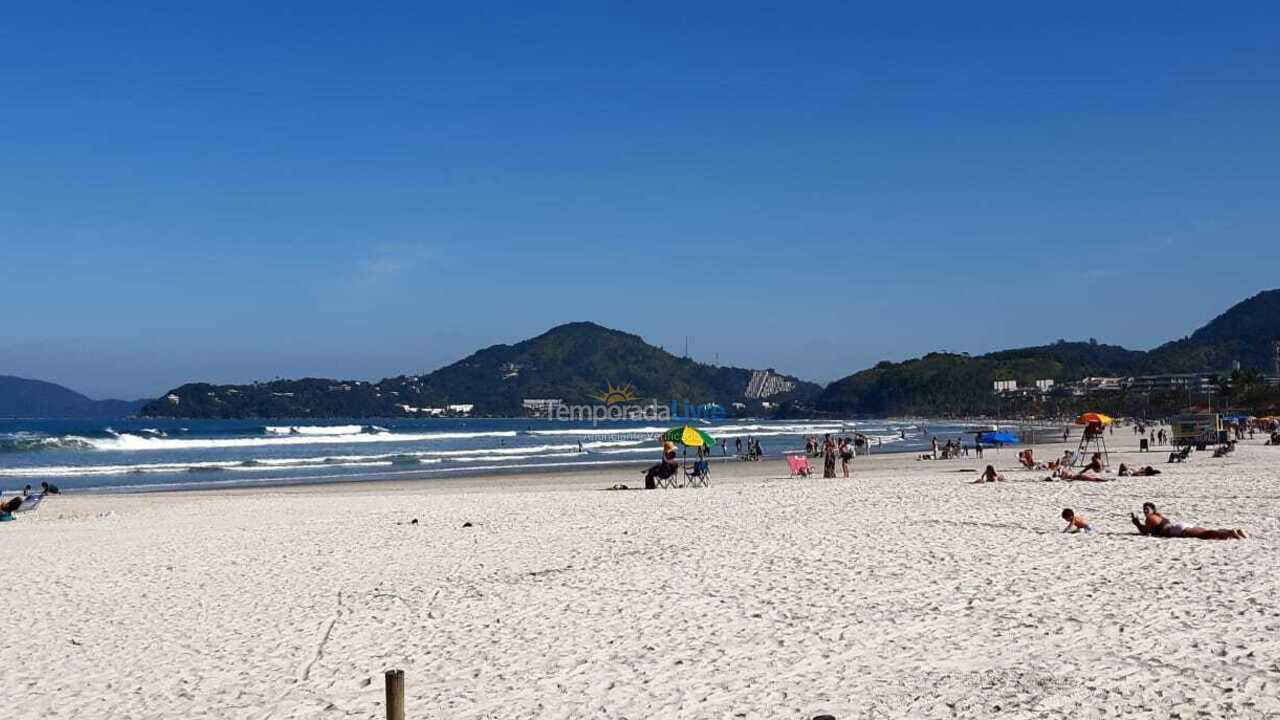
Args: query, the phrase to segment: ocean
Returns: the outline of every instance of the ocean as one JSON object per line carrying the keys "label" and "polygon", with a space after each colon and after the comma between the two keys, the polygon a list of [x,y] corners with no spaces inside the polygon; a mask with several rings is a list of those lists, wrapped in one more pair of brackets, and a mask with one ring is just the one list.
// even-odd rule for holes
{"label": "ocean", "polygon": [[[639,422],[577,423],[529,419],[318,420],[169,420],[134,418],[109,422],[52,420],[0,420],[0,488],[10,492],[46,481],[70,491],[132,491],[375,480],[418,476],[425,479],[463,473],[518,473],[590,465],[641,465],[657,459],[657,436],[667,428]],[[872,452],[921,450],[928,447],[934,434],[941,442],[964,435],[974,425],[938,420],[903,419],[858,421],[806,420],[771,421],[731,420],[698,423],[698,427],[726,443],[728,456],[733,457],[736,438],[756,437],[768,457],[802,449],[808,435],[861,433],[871,437]]]}

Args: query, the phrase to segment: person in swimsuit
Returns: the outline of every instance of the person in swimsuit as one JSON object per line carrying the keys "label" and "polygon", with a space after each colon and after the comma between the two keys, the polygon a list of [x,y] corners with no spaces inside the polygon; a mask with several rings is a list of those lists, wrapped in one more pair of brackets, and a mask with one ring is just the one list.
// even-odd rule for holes
{"label": "person in swimsuit", "polygon": [[992,465],[988,465],[984,471],[977,480],[976,480],[971,484],[976,484],[1000,482],[1004,482],[1005,478],[996,472]]}
{"label": "person in swimsuit", "polygon": [[1143,520],[1139,520],[1135,514],[1130,514],[1131,520],[1141,535],[1170,538],[1185,537],[1210,540],[1247,539],[1248,535],[1243,528],[1214,530],[1198,527],[1185,527],[1181,524],[1172,522],[1157,512],[1156,506],[1149,501],[1142,505]]}
{"label": "person in swimsuit", "polygon": [[1089,463],[1083,468],[1081,472],[1092,472],[1099,473],[1103,471],[1104,466],[1101,453],[1094,453]]}
{"label": "person in swimsuit", "polygon": [[1076,514],[1069,508],[1062,510],[1061,517],[1068,523],[1062,532],[1065,533],[1076,533],[1083,532],[1092,534],[1094,530],[1084,516]]}
{"label": "person in swimsuit", "polygon": [[1048,477],[1044,478],[1044,482],[1049,482],[1059,478],[1068,481],[1107,482],[1110,478],[1090,475],[1085,471],[1089,468],[1074,474],[1068,466],[1060,466]]}
{"label": "person in swimsuit", "polygon": [[1143,467],[1130,468],[1123,463],[1119,466],[1118,475],[1122,477],[1142,477],[1159,475],[1161,472],[1150,465]]}

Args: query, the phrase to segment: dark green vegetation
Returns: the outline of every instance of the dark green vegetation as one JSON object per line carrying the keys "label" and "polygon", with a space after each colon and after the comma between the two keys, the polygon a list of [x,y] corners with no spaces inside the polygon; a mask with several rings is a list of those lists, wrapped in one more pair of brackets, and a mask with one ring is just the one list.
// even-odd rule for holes
{"label": "dark green vegetation", "polygon": [[0,418],[37,418],[104,419],[123,417],[133,414],[141,407],[144,401],[132,401],[108,400],[96,401],[67,388],[53,383],[10,376],[0,376]]}
{"label": "dark green vegetation", "polygon": [[558,398],[573,404],[593,404],[609,385],[633,387],[637,402],[718,402],[732,413],[731,402],[746,403],[743,413],[760,414],[811,412],[821,387],[792,379],[795,389],[766,399],[782,407],[766,409],[743,396],[753,371],[707,365],[678,357],[645,343],[641,337],[586,323],[570,323],[514,345],[495,345],[427,375],[391,377],[376,383],[319,379],[284,380],[246,385],[187,384],[172,391],[169,395],[146,404],[141,414],[153,416],[215,418],[273,417],[393,417],[410,415],[402,407],[442,407],[451,404],[473,404],[476,415],[517,416],[523,414],[523,398]]}
{"label": "dark green vegetation", "polygon": [[[884,362],[828,385],[818,402],[819,410],[844,414],[940,416],[1023,412],[1029,414],[1068,412],[1099,406],[1098,398],[1053,397],[1042,400],[1000,398],[992,392],[994,380],[1016,380],[1020,387],[1033,386],[1038,379],[1052,379],[1059,383],[1100,376],[1133,376],[1169,373],[1211,372],[1223,374],[1222,392],[1231,393],[1231,363],[1238,360],[1246,370],[1271,371],[1272,342],[1280,337],[1280,290],[1269,290],[1236,305],[1190,336],[1145,352],[1089,342],[1073,342],[1003,351],[980,356],[937,353],[899,363]],[[1167,397],[1109,397],[1106,405],[1118,413],[1165,412],[1187,404],[1186,394],[1169,393]],[[1264,384],[1255,381],[1251,396],[1261,411],[1270,403]]]}

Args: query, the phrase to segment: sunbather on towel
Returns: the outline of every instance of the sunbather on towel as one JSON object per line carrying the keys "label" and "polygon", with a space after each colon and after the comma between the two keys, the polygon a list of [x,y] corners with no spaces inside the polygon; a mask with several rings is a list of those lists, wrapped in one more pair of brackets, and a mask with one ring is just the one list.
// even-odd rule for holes
{"label": "sunbather on towel", "polygon": [[1149,465],[1144,467],[1137,467],[1131,468],[1122,462],[1118,471],[1118,475],[1124,477],[1138,477],[1153,476],[1161,474],[1161,471]]}
{"label": "sunbather on towel", "polygon": [[1043,479],[1047,482],[1059,479],[1070,481],[1107,482],[1109,478],[1091,475],[1086,472],[1087,468],[1075,474],[1069,467],[1061,466],[1054,471],[1049,477]]}
{"label": "sunbather on towel", "polygon": [[14,513],[23,503],[23,499],[19,496],[15,496],[7,500],[0,503],[0,512],[7,513]]}
{"label": "sunbather on towel", "polygon": [[1158,513],[1156,507],[1153,503],[1147,502],[1142,505],[1143,520],[1139,520],[1134,514],[1130,514],[1131,520],[1141,534],[1150,536],[1171,538],[1184,537],[1212,540],[1239,539],[1247,539],[1248,535],[1243,528],[1227,529],[1208,529],[1197,527],[1185,527],[1181,524],[1174,523]]}

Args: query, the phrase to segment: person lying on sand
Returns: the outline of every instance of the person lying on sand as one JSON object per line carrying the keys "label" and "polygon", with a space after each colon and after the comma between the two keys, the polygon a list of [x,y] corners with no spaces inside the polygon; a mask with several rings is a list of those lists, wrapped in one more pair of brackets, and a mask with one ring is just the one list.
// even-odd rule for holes
{"label": "person lying on sand", "polygon": [[1063,533],[1076,533],[1080,532],[1091,533],[1095,531],[1084,516],[1075,514],[1072,509],[1067,508],[1062,511],[1061,516],[1063,520],[1067,521],[1068,525],[1064,528]]}
{"label": "person lying on sand", "polygon": [[1109,478],[1091,475],[1084,470],[1074,474],[1068,466],[1060,466],[1048,477],[1044,478],[1044,482],[1050,482],[1056,479],[1062,479],[1068,481],[1107,482]]}
{"label": "person lying on sand", "polygon": [[1005,478],[1001,475],[997,473],[992,465],[988,465],[984,471],[977,480],[973,481],[973,484],[978,484],[996,482],[1004,482]]}
{"label": "person lying on sand", "polygon": [[1122,477],[1138,477],[1153,476],[1161,474],[1161,471],[1149,465],[1144,467],[1139,467],[1129,468],[1126,464],[1121,463],[1117,474]]}
{"label": "person lying on sand", "polygon": [[1247,539],[1248,535],[1243,528],[1214,530],[1197,527],[1185,528],[1182,524],[1174,523],[1158,513],[1155,504],[1146,501],[1141,508],[1145,519],[1139,520],[1134,514],[1130,514],[1131,520],[1141,535],[1170,538],[1183,537],[1212,540],[1239,539]]}

